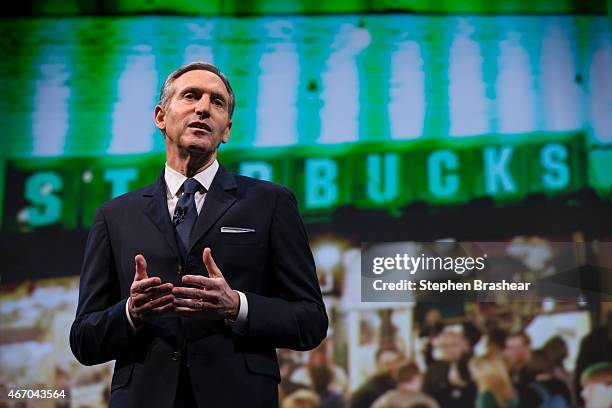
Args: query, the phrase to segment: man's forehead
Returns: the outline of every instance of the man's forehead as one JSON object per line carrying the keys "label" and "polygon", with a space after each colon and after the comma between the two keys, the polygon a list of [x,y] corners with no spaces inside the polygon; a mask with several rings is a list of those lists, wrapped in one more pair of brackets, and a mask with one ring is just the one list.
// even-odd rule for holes
{"label": "man's forehead", "polygon": [[396,359],[398,354],[396,351],[392,350],[385,350],[380,354],[379,359],[381,361],[387,361],[391,360]]}
{"label": "man's forehead", "polygon": [[195,88],[219,92],[223,93],[224,95],[228,95],[225,85],[219,76],[212,72],[204,70],[192,70],[183,74],[174,81],[175,90],[179,90],[187,88]]}
{"label": "man's forehead", "polygon": [[519,346],[526,345],[526,343],[522,337],[516,336],[511,337],[507,338],[506,343],[506,344],[514,346]]}

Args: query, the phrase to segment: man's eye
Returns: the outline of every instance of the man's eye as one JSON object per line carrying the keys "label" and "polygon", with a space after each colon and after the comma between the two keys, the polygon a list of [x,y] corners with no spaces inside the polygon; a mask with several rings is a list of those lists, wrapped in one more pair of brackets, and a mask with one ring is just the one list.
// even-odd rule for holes
{"label": "man's eye", "polygon": [[214,98],[213,101],[214,104],[218,106],[224,106],[224,101],[222,99],[218,98]]}
{"label": "man's eye", "polygon": [[187,99],[193,99],[195,98],[195,94],[191,92],[189,92],[184,95],[184,97]]}

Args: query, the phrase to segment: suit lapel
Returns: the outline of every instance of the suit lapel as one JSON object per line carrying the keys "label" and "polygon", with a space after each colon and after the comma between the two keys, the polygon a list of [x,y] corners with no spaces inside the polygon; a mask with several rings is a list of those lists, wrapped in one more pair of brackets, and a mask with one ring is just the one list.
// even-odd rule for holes
{"label": "suit lapel", "polygon": [[163,169],[161,175],[156,184],[152,185],[150,189],[145,190],[143,194],[143,198],[145,201],[144,211],[149,217],[160,231],[173,252],[180,257],[180,252],[177,244],[173,226],[172,225],[168,211],[166,185],[164,179],[164,173]]}
{"label": "suit lapel", "polygon": [[204,203],[190,237],[191,244],[188,253],[192,250],[195,245],[208,231],[217,221],[236,201],[235,192],[237,186],[233,175],[227,171],[220,165],[216,175],[205,198]]}

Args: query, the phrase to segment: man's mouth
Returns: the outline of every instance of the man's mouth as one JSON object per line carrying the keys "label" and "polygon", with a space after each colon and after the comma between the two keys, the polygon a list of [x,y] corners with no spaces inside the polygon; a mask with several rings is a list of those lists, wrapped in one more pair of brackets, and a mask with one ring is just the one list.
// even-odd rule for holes
{"label": "man's mouth", "polygon": [[188,124],[188,127],[191,128],[200,129],[209,132],[213,131],[212,130],[210,126],[204,122],[199,122],[195,121],[197,122],[192,122]]}

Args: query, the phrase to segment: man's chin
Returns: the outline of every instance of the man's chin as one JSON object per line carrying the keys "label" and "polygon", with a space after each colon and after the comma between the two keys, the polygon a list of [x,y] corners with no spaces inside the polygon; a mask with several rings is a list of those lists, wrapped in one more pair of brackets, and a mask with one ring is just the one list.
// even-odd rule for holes
{"label": "man's chin", "polygon": [[183,149],[194,153],[199,152],[204,152],[208,151],[215,150],[214,146],[211,139],[208,135],[190,135],[187,137],[182,137],[181,142]]}
{"label": "man's chin", "polygon": [[212,154],[216,152],[216,148],[213,147],[208,144],[206,145],[191,145],[187,146],[187,150],[191,156],[207,156]]}

